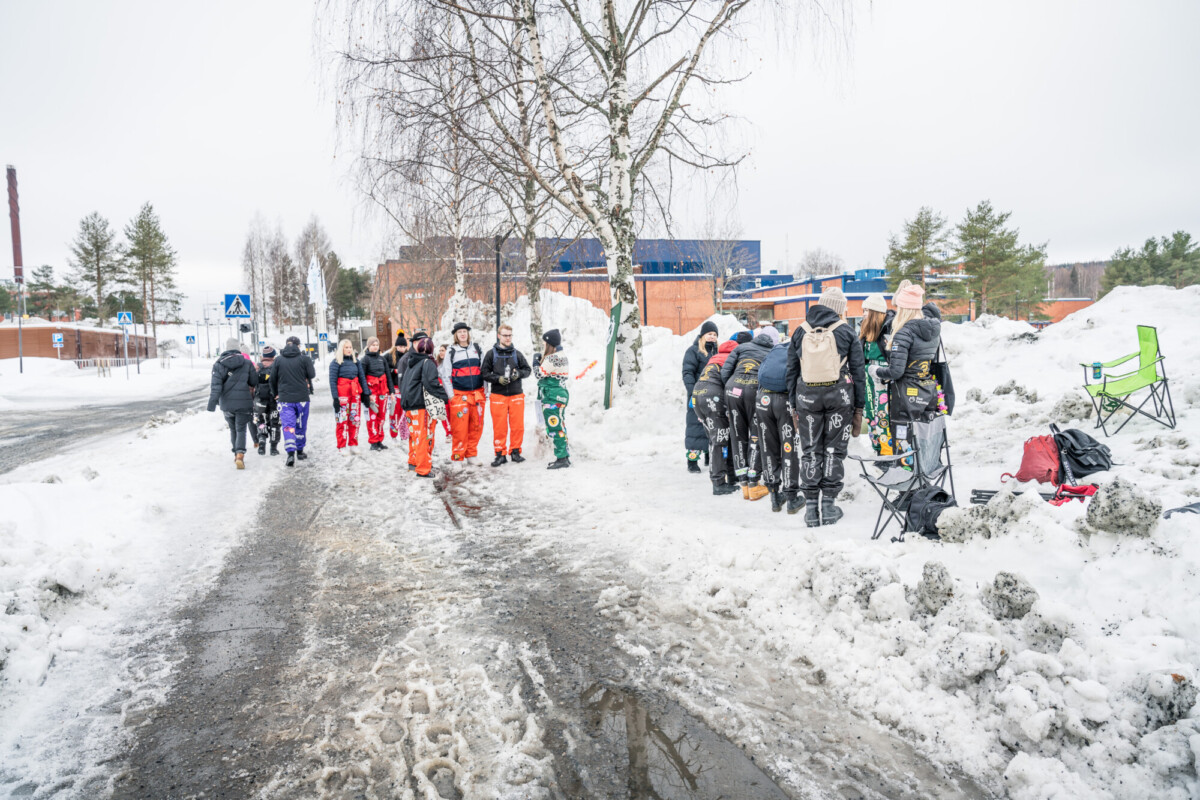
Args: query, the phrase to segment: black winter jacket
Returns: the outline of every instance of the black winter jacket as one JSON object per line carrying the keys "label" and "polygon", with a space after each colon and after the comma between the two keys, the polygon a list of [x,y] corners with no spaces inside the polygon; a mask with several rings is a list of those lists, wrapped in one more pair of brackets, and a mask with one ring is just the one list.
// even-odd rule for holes
{"label": "black winter jacket", "polygon": [[760,366],[758,374],[760,390],[783,392],[787,390],[786,377],[787,354],[789,349],[788,342],[782,342],[774,347]]}
{"label": "black winter jacket", "polygon": [[274,369],[274,364],[270,367],[265,366],[260,360],[257,366],[257,385],[255,389],[254,397],[259,403],[268,404],[272,401],[273,397],[271,393],[270,380],[270,376]]}
{"label": "black winter jacket", "polygon": [[752,341],[738,345],[730,354],[721,370],[721,379],[729,389],[731,379],[740,384],[757,387],[759,368],[774,347],[774,341],[765,334],[759,334]]}
{"label": "black winter jacket", "polygon": [[923,318],[910,321],[893,337],[889,347],[888,364],[880,367],[878,373],[881,379],[894,381],[904,377],[914,377],[923,371],[928,372],[928,362],[934,361],[940,342],[940,330],[941,320],[940,311],[931,302],[923,307]]}
{"label": "black winter jacket", "polygon": [[386,377],[387,392],[392,392],[395,387],[393,372],[387,358],[383,354],[367,351],[362,354],[360,361],[365,377]]}
{"label": "black winter jacket", "polygon": [[253,407],[253,388],[258,384],[258,374],[252,363],[238,350],[230,350],[222,353],[214,364],[211,378],[208,411],[215,411],[218,404],[223,412],[251,411]]}
{"label": "black winter jacket", "polygon": [[[865,405],[865,361],[862,348],[853,329],[848,323],[833,331],[839,355],[847,361],[842,370],[842,375],[849,375],[854,385],[854,409],[863,409]],[[797,326],[791,338],[787,360],[786,386],[796,408],[801,406],[793,399],[805,386],[800,374],[800,358],[802,342],[805,332],[803,326]],[[814,305],[807,311],[806,320],[812,328],[828,328],[840,319],[838,314],[826,306]]]}
{"label": "black winter jacket", "polygon": [[417,410],[425,408],[424,392],[445,401],[449,399],[445,390],[439,381],[437,366],[430,355],[410,351],[407,355],[408,361],[401,384],[401,406],[403,410]]}
{"label": "black winter jacket", "polygon": [[330,360],[329,381],[332,396],[336,401],[339,397],[337,384],[339,378],[358,380],[364,399],[369,398],[371,393],[367,383],[361,362],[353,360],[344,360],[340,363],[334,358]]}
{"label": "black winter jacket", "polygon": [[403,367],[407,364],[405,357],[408,353],[407,349],[404,353],[399,353],[394,348],[383,355],[392,376],[392,385],[395,390],[400,388],[403,371]]}
{"label": "black winter jacket", "polygon": [[288,344],[280,353],[276,359],[270,380],[271,392],[280,403],[297,403],[309,401],[313,390],[312,382],[315,377],[315,369],[311,360],[306,354],[302,353],[296,344]]}
{"label": "black winter jacket", "polygon": [[698,335],[696,339],[685,352],[682,365],[682,378],[688,397],[690,397],[701,372],[710,359],[717,354],[717,342],[702,343]]}
{"label": "black winter jacket", "polygon": [[[497,344],[483,355],[481,363],[481,378],[492,385],[491,392],[503,396],[515,396],[524,393],[521,380],[530,376],[531,367],[522,353],[511,346],[505,348]],[[507,367],[511,367],[510,382],[506,386],[499,383]]]}

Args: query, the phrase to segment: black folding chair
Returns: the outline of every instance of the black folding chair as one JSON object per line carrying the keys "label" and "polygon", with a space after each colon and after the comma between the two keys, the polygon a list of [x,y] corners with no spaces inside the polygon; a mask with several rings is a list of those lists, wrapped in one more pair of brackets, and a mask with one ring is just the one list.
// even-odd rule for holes
{"label": "black folding chair", "polygon": [[[892,541],[903,541],[907,528],[907,511],[913,495],[916,491],[933,486],[943,488],[949,482],[951,496],[955,495],[945,416],[940,414],[929,419],[907,423],[895,423],[893,441],[906,443],[908,450],[889,456],[848,456],[861,464],[863,477],[883,501],[873,531],[872,539],[877,539],[893,520],[898,520],[901,527],[900,535]],[[883,474],[875,474],[872,469],[883,467]]]}

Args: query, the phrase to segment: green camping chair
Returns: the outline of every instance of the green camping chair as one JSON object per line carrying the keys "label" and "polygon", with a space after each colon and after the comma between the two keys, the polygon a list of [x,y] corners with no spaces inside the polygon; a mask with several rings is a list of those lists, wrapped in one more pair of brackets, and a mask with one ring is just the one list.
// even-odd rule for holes
{"label": "green camping chair", "polygon": [[[1090,396],[1097,415],[1096,427],[1100,427],[1106,436],[1111,435],[1107,428],[1108,422],[1117,411],[1126,407],[1133,413],[1111,433],[1116,434],[1139,413],[1174,430],[1176,420],[1164,365],[1164,357],[1160,352],[1156,327],[1137,325],[1139,351],[1101,365],[1105,370],[1098,382],[1092,376],[1093,364],[1083,364],[1085,379],[1084,387]],[[1126,363],[1134,358],[1138,359],[1138,370],[1121,374],[1109,374],[1106,370]],[[1146,389],[1150,392],[1136,406],[1131,399],[1134,394]],[[1148,402],[1152,404],[1153,414],[1145,408]]]}

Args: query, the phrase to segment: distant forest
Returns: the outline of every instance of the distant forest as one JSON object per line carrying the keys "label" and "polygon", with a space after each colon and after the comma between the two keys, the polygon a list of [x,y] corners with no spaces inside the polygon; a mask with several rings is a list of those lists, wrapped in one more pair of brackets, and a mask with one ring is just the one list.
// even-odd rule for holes
{"label": "distant forest", "polygon": [[1101,279],[1108,264],[1107,260],[1051,265],[1045,267],[1049,282],[1049,298],[1083,298],[1098,299],[1101,288]]}

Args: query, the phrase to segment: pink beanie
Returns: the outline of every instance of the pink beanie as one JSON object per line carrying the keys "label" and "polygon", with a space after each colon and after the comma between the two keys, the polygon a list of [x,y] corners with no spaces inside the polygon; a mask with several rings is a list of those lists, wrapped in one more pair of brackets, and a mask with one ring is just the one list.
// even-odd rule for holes
{"label": "pink beanie", "polygon": [[920,285],[911,284],[898,288],[893,298],[893,304],[896,308],[917,310],[922,309],[924,290]]}

